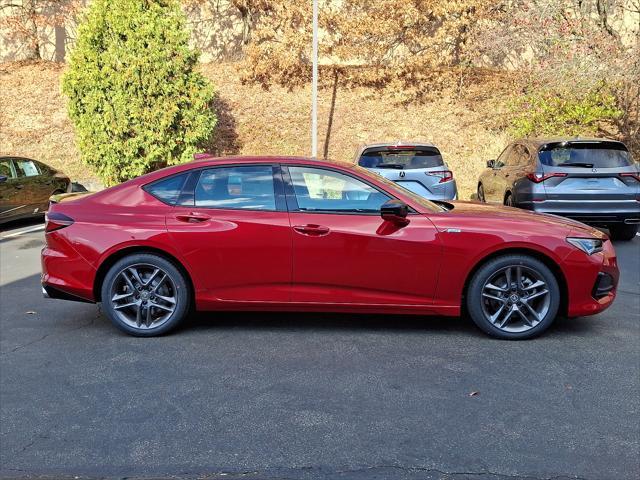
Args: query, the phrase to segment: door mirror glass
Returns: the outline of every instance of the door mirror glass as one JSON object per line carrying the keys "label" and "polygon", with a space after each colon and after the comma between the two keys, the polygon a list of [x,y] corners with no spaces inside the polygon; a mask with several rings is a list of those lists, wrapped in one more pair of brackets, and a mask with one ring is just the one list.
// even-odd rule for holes
{"label": "door mirror glass", "polygon": [[5,175],[1,175],[0,173],[0,183],[3,183],[7,181],[8,177]]}
{"label": "door mirror glass", "polygon": [[488,168],[495,168],[496,162],[496,160],[494,159],[486,161],[486,164]]}
{"label": "door mirror glass", "polygon": [[408,206],[403,202],[399,200],[393,199],[384,203],[381,207],[381,216],[384,220],[389,221],[394,223],[405,224],[409,222],[406,218],[408,214]]}

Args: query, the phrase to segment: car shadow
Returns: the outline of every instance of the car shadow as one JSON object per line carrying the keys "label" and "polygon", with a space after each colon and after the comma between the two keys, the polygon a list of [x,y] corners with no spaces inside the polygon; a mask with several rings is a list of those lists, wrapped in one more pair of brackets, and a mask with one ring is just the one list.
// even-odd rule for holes
{"label": "car shadow", "polygon": [[0,232],[5,232],[11,230],[29,227],[39,225],[44,223],[44,214],[36,216],[27,218],[13,220],[6,223],[0,224]]}

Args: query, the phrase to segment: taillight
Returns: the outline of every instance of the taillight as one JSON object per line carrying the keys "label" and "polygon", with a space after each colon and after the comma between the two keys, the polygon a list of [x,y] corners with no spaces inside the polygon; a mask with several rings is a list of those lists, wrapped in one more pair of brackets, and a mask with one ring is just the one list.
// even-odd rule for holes
{"label": "taillight", "polygon": [[620,176],[623,177],[630,177],[640,182],[640,174],[638,173],[629,172],[625,173],[620,173]]}
{"label": "taillight", "polygon": [[565,173],[550,173],[546,174],[538,172],[533,172],[535,173],[529,173],[526,175],[528,179],[535,183],[540,183],[552,177],[565,177],[569,174]]}
{"label": "taillight", "polygon": [[441,177],[438,183],[442,183],[450,181],[453,179],[453,175],[452,171],[446,170],[442,170],[444,171],[436,171],[426,172],[425,171],[426,175],[432,176],[436,176]]}
{"label": "taillight", "polygon": [[68,216],[58,212],[50,212],[46,214],[45,231],[47,233],[64,228],[73,224],[74,220]]}

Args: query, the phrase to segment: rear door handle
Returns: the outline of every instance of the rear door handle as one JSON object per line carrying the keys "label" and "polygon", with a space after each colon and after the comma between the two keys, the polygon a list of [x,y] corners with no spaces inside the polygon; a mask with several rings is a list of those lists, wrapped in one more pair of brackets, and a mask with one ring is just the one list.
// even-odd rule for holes
{"label": "rear door handle", "polygon": [[330,229],[328,227],[319,225],[311,224],[301,225],[293,226],[293,229],[297,232],[304,235],[313,236],[322,236],[326,235],[330,233]]}
{"label": "rear door handle", "polygon": [[188,223],[200,223],[211,219],[210,215],[194,212],[190,213],[185,213],[176,215],[176,219],[183,222]]}

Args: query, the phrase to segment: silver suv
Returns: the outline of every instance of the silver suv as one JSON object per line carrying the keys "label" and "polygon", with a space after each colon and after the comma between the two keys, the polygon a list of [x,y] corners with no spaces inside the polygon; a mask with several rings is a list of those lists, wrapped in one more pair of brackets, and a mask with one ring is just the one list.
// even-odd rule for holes
{"label": "silver suv", "polygon": [[510,144],[497,159],[487,162],[488,169],[480,175],[477,190],[478,200],[484,202],[499,203],[544,213],[560,215],[593,225],[608,228],[613,239],[630,240],[636,235],[640,221],[640,173],[637,163],[634,163],[624,143],[603,139],[562,138],[558,139],[523,139]]}
{"label": "silver suv", "polygon": [[355,162],[359,165],[397,183],[407,189],[425,198],[435,200],[457,200],[457,189],[453,174],[444,161],[438,148],[431,144],[414,142],[409,143],[401,142],[394,143],[379,143],[363,145],[356,150]]}

